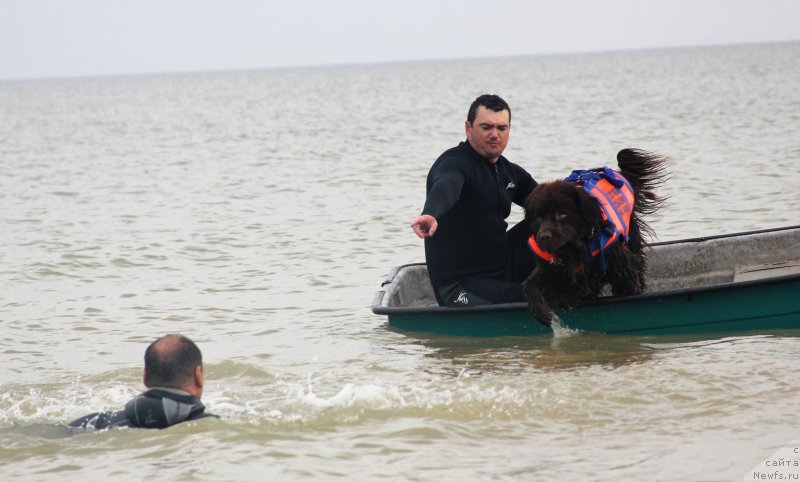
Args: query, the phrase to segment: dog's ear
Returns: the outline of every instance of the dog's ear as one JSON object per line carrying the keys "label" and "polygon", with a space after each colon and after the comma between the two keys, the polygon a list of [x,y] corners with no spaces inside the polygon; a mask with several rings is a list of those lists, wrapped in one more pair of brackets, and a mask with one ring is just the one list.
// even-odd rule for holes
{"label": "dog's ear", "polygon": [[573,192],[573,197],[581,217],[586,224],[586,225],[591,227],[590,229],[598,228],[603,225],[603,220],[600,207],[598,201],[593,197],[587,193],[581,188],[576,186]]}
{"label": "dog's ear", "polygon": [[524,214],[525,219],[528,224],[534,221],[536,217],[536,207],[537,203],[536,200],[537,196],[536,195],[537,192],[535,188],[527,197],[523,204]]}

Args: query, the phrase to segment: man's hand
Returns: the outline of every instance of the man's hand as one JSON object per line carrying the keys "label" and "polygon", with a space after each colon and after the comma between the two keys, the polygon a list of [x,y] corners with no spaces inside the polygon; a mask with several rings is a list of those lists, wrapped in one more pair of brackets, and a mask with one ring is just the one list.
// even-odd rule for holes
{"label": "man's hand", "polygon": [[433,236],[437,230],[438,224],[437,220],[432,216],[423,214],[419,216],[412,221],[411,226],[414,231],[419,238],[424,238]]}

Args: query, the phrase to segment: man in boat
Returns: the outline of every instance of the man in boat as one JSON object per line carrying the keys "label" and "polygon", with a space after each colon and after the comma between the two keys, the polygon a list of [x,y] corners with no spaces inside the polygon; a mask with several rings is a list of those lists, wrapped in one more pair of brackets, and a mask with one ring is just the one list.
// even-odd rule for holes
{"label": "man in boat", "polygon": [[508,141],[511,125],[511,114],[509,105],[498,95],[480,95],[471,105],[465,124],[466,140],[446,151],[434,162],[427,176],[425,204],[421,214],[412,221],[411,226],[416,234],[425,241],[425,255],[432,286],[438,303],[443,306],[466,306],[523,301],[521,283],[535,266],[526,242],[530,232],[523,221],[507,231],[507,221],[512,202],[521,205],[537,184],[527,171],[502,156]]}
{"label": "man in boat", "polygon": [[202,356],[198,347],[188,338],[182,335],[169,334],[156,340],[149,345],[145,352],[143,382],[149,389],[127,403],[123,410],[92,413],[71,422],[68,426],[87,430],[117,427],[165,428],[185,421],[217,416],[205,412],[205,407],[200,400],[203,390],[203,377]]}

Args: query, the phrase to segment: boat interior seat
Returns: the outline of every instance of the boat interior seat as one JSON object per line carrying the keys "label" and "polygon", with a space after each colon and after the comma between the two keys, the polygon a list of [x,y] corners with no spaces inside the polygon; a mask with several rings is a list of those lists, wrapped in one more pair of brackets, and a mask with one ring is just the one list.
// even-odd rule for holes
{"label": "boat interior seat", "polygon": [[688,242],[665,243],[653,246],[653,250],[648,259],[648,291],[658,291],[756,279],[794,273],[800,263],[800,229],[788,232],[765,232],[736,237],[702,238]]}

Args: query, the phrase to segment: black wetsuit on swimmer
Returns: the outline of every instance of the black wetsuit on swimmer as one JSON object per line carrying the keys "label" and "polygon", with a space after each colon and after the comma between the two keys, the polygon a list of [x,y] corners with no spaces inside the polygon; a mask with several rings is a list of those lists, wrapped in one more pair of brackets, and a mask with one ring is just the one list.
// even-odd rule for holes
{"label": "black wetsuit on swimmer", "polygon": [[151,388],[127,403],[123,410],[92,413],[71,422],[69,427],[91,430],[97,430],[114,427],[160,428],[165,428],[181,422],[208,417],[219,417],[205,412],[205,408],[200,399],[181,390],[166,388]]}
{"label": "black wetsuit on swimmer", "polygon": [[465,141],[443,153],[435,162],[429,172],[426,185],[427,197],[422,213],[435,217],[439,225],[434,235],[425,239],[425,254],[432,285],[440,306],[459,306],[522,301],[521,283],[534,267],[534,260],[526,243],[529,234],[523,221],[508,231],[505,219],[510,215],[511,202],[521,205],[537,183],[525,170],[501,156],[494,165],[477,152]]}

